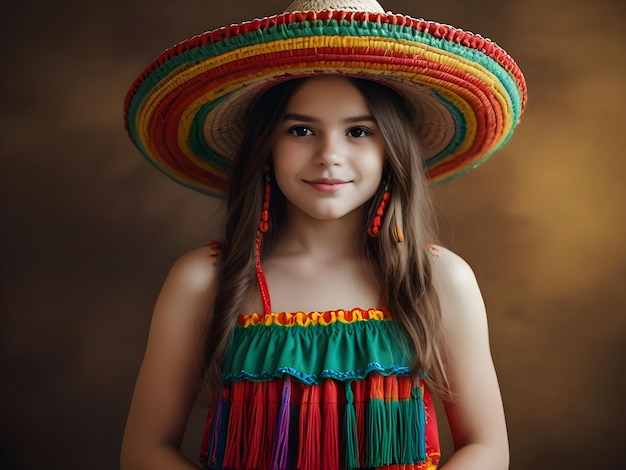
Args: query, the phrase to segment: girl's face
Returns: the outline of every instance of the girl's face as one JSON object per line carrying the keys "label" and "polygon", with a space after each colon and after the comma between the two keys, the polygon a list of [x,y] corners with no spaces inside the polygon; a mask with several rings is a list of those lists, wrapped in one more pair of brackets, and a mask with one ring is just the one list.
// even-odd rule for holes
{"label": "girl's face", "polygon": [[290,210],[296,209],[314,219],[327,220],[340,218],[362,207],[375,193],[381,182],[384,160],[384,141],[379,128],[363,96],[347,79],[335,76],[311,78],[298,88],[289,101],[272,147],[274,174],[278,185],[288,201]]}

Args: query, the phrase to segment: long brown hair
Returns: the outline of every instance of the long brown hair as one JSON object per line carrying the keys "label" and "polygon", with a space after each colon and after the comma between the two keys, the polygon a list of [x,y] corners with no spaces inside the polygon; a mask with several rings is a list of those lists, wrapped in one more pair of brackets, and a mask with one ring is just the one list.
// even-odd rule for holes
{"label": "long brown hair", "polygon": [[[424,174],[421,151],[417,139],[411,110],[404,99],[390,88],[368,80],[349,78],[367,101],[385,140],[386,160],[382,184],[377,193],[367,204],[362,233],[366,239],[363,256],[368,260],[378,277],[382,297],[406,332],[414,359],[413,370],[425,376],[432,391],[445,395],[448,388],[441,358],[441,316],[438,299],[433,286],[428,244],[434,241],[434,219],[427,182]],[[250,108],[247,131],[240,147],[226,195],[226,216],[217,292],[213,307],[214,313],[208,329],[204,380],[209,397],[215,397],[222,385],[221,368],[238,315],[246,298],[256,285],[255,258],[255,245],[265,183],[264,168],[271,163],[271,146],[290,97],[306,79],[289,80],[271,88],[260,96]],[[270,203],[271,230],[264,235],[261,256],[269,254],[286,219],[285,199],[272,179],[272,195]],[[365,232],[382,196],[385,182],[389,185],[392,203],[388,207],[380,236],[372,240]],[[404,234],[404,242],[398,240],[398,226]]]}

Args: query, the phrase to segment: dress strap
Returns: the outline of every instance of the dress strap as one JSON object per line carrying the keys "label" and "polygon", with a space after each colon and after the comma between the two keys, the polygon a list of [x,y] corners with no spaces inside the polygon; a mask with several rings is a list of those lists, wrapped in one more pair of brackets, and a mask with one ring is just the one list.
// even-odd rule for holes
{"label": "dress strap", "polygon": [[260,247],[261,243],[261,234],[258,234],[256,241],[255,249],[256,267],[256,272],[259,290],[263,304],[264,313],[269,314],[272,312],[268,286],[267,285],[266,279],[262,270],[261,265]]}

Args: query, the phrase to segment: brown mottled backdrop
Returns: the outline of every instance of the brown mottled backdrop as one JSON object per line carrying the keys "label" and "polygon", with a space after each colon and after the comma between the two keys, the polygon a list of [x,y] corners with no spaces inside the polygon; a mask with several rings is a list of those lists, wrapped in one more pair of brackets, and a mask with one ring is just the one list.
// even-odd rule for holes
{"label": "brown mottled backdrop", "polygon": [[[219,212],[215,202],[176,185],[143,160],[122,129],[122,102],[127,88],[145,65],[165,47],[207,29],[280,11],[286,0],[176,1],[157,0],[65,1],[2,2],[0,21],[2,67],[0,77],[1,238],[0,397],[0,469],[116,469],[120,442],[132,389],[143,351],[153,303],[173,259],[214,234]],[[452,24],[494,39],[515,57],[527,76],[530,97],[527,112],[511,143],[484,166],[436,191],[444,240],[475,267],[488,306],[493,350],[508,416],[513,469],[549,469],[626,468],[625,358],[626,252],[624,247],[626,151],[625,4],[622,0],[447,0],[437,1],[382,0],[387,9]],[[191,422],[184,451],[196,454],[202,409]],[[449,449],[448,430],[441,430]]]}

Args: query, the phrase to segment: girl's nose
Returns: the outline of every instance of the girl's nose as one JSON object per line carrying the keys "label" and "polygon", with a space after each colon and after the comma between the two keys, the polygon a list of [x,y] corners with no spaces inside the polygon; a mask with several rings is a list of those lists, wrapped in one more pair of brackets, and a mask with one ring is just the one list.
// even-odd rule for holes
{"label": "girl's nose", "polygon": [[343,152],[343,148],[337,137],[331,136],[324,136],[320,141],[320,145],[314,158],[314,164],[318,166],[331,166],[340,165],[344,162]]}

